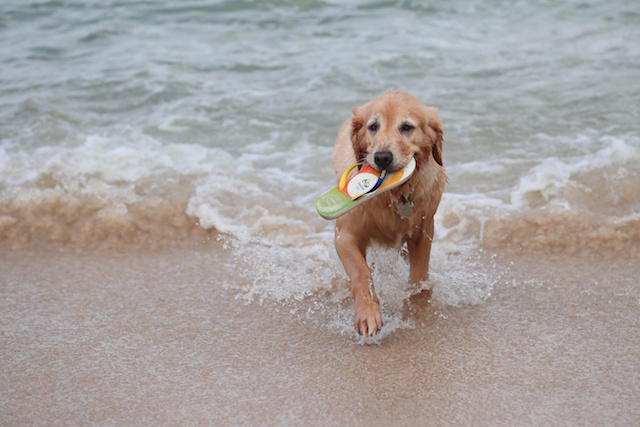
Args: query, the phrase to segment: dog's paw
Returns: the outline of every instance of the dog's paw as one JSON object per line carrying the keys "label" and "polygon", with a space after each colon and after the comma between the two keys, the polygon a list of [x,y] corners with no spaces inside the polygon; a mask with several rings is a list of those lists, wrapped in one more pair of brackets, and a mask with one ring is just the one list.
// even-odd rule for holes
{"label": "dog's paw", "polygon": [[432,293],[432,289],[423,289],[418,292],[413,294],[409,298],[410,306],[416,308],[422,308],[429,307],[431,302]]}
{"label": "dog's paw", "polygon": [[354,325],[359,334],[366,338],[374,335],[379,332],[383,324],[379,305],[377,302],[369,301],[360,301],[360,303],[356,302]]}

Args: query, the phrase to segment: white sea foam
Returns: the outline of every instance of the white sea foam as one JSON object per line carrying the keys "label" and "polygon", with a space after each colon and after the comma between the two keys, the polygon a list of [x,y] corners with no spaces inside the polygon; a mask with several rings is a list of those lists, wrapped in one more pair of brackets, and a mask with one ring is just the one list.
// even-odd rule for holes
{"label": "white sea foam", "polygon": [[[226,233],[237,241],[238,258],[260,254],[266,258],[263,276],[273,275],[279,259],[286,259],[293,255],[271,252],[274,246],[290,248],[291,254],[303,248],[316,265],[326,266],[326,254],[316,248],[332,245],[333,225],[315,215],[312,200],[333,183],[330,175],[319,176],[304,167],[309,162],[321,163],[315,152],[320,151],[328,164],[331,150],[327,147],[320,149],[307,142],[296,145],[288,153],[277,150],[278,134],[248,147],[246,154],[235,157],[225,150],[193,144],[163,144],[149,136],[131,132],[115,137],[89,136],[83,144],[73,147],[41,147],[32,152],[4,148],[0,151],[1,177],[4,187],[0,199],[7,208],[3,214],[2,230],[20,227],[21,221],[40,221],[35,213],[44,205],[73,218],[73,211],[91,206],[96,219],[119,223],[130,221],[137,203],[163,210],[165,198],[176,191],[182,195],[184,214],[197,219],[201,228]],[[629,199],[634,200],[634,182],[640,151],[638,137],[617,138],[605,136],[589,143],[599,149],[579,156],[544,159],[524,172],[515,187],[487,193],[446,193],[436,216],[436,246],[449,257],[470,246],[486,243],[487,222],[491,223],[489,240],[495,239],[496,223],[508,217],[518,222],[521,214],[531,215],[531,210],[555,207],[547,215],[562,209],[572,215],[579,215],[582,209],[593,209],[584,195],[612,198],[610,205],[623,205]],[[623,209],[611,211],[603,224],[629,228],[630,215]],[[496,169],[463,165],[458,168],[454,162],[451,175],[476,177]],[[601,180],[593,181],[590,176],[603,173]],[[566,215],[561,213],[548,221],[560,220]]]}
{"label": "white sea foam", "polygon": [[511,192],[511,202],[515,208],[522,210],[531,207],[532,203],[536,203],[536,197],[544,199],[545,204],[554,199],[557,203],[568,203],[561,196],[572,189],[584,188],[585,184],[574,178],[577,173],[610,173],[611,169],[616,174],[612,177],[603,177],[603,181],[624,175],[627,171],[627,167],[636,170],[640,156],[640,142],[637,137],[630,136],[626,139],[603,136],[598,141],[601,148],[593,153],[589,153],[583,156],[563,159],[553,157],[544,159],[521,177],[519,183]]}
{"label": "white sea foam", "polygon": [[547,201],[557,195],[559,190],[565,187],[569,184],[571,174],[570,170],[564,162],[556,158],[545,159],[545,163],[536,166],[526,175],[521,178],[519,184],[511,193],[511,202],[515,208],[522,209],[529,207],[529,203],[526,198],[533,193],[538,193]]}

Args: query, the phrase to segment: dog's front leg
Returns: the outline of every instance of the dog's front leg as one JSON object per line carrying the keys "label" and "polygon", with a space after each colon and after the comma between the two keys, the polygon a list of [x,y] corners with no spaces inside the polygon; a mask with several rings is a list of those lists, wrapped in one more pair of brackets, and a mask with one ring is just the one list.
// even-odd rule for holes
{"label": "dog's front leg", "polygon": [[422,220],[420,227],[415,230],[411,239],[407,242],[410,264],[410,274],[409,283],[415,286],[419,286],[421,282],[428,280],[429,263],[433,234],[434,234],[434,222],[433,217],[426,219]]}
{"label": "dog's front leg", "polygon": [[355,306],[355,315],[354,324],[358,333],[366,337],[372,336],[380,330],[382,326],[382,321],[378,298],[374,289],[370,270],[366,261],[366,245],[358,241],[356,237],[344,229],[341,231],[336,227],[335,245],[338,254],[349,277],[351,282],[351,289]]}

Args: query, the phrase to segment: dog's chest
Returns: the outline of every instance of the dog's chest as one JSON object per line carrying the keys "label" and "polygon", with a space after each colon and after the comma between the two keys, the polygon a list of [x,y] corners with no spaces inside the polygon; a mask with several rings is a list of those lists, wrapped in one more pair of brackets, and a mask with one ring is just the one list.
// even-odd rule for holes
{"label": "dog's chest", "polygon": [[375,210],[368,210],[369,218],[373,220],[373,224],[370,224],[369,231],[372,241],[385,246],[395,247],[399,247],[412,237],[414,231],[419,224],[416,224],[415,205],[412,199],[410,203],[406,195],[404,200],[398,201],[397,196],[389,194],[388,198],[384,204],[380,203]]}

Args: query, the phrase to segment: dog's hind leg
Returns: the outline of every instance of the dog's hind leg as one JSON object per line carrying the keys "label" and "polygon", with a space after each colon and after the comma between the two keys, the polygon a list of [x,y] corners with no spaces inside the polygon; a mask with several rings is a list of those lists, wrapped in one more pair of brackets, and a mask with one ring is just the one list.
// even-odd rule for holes
{"label": "dog's hind leg", "polygon": [[421,226],[414,231],[411,239],[407,242],[407,246],[409,254],[410,268],[410,273],[409,284],[417,286],[428,279],[429,262],[433,235],[434,233],[434,219],[432,217],[422,221]]}

